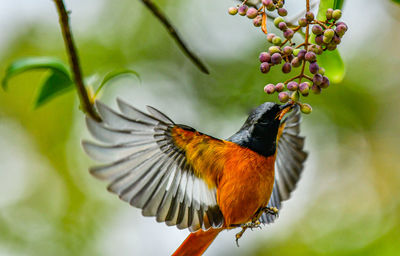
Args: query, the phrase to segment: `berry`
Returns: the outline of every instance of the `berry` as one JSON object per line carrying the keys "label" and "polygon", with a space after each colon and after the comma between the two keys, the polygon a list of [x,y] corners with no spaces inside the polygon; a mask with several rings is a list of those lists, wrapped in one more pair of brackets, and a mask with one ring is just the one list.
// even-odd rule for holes
{"label": "berry", "polygon": [[280,37],[276,36],[275,36],[272,41],[273,44],[277,46],[278,46],[282,43],[282,39]]}
{"label": "berry", "polygon": [[273,38],[277,35],[274,35],[276,34],[270,33],[268,34],[267,35],[267,41],[271,43],[272,43]]}
{"label": "berry", "polygon": [[305,18],[306,16],[306,20],[309,22],[312,22],[314,19],[315,18],[313,13],[311,12],[307,12]]}
{"label": "berry", "polygon": [[307,21],[306,18],[300,18],[298,21],[299,26],[304,27],[308,26],[307,25]]}
{"label": "berry", "polygon": [[325,36],[323,36],[323,43],[325,44],[329,44],[332,40],[332,38],[329,38]]}
{"label": "berry", "polygon": [[315,74],[317,73],[319,69],[319,64],[318,66],[317,62],[312,62],[314,63],[310,63],[309,68],[310,73]]}
{"label": "berry", "polygon": [[316,60],[316,54],[314,52],[310,51],[305,54],[305,59],[310,62],[315,62]]}
{"label": "berry", "polygon": [[260,27],[262,24],[262,16],[257,16],[257,17],[253,19],[253,25],[256,27]]}
{"label": "berry", "polygon": [[301,49],[298,54],[297,57],[301,60],[303,60],[305,56],[306,52],[307,54],[306,50],[302,49]]}
{"label": "berry", "polygon": [[332,40],[327,46],[327,50],[332,51],[336,49],[337,47],[337,46]]}
{"label": "berry", "polygon": [[321,67],[320,68],[318,72],[319,74],[324,75],[325,73],[325,69]]}
{"label": "berry", "polygon": [[279,23],[284,22],[286,21],[281,17],[278,17],[274,19],[274,25],[278,28],[279,27]]}
{"label": "berry", "polygon": [[278,10],[278,14],[281,16],[286,16],[288,13],[286,9],[284,8],[279,8]]}
{"label": "berry", "polygon": [[236,15],[238,12],[238,8],[234,7],[230,7],[228,10],[228,13],[231,15]]}
{"label": "berry", "polygon": [[297,102],[299,99],[299,94],[295,91],[296,92],[292,92],[290,96],[290,99],[295,102]]}
{"label": "berry", "polygon": [[282,67],[282,72],[286,74],[286,73],[290,73],[291,71],[291,64],[288,62],[286,62]]}
{"label": "berry", "polygon": [[341,10],[337,9],[333,11],[332,16],[333,19],[338,20],[340,19],[342,15]]}
{"label": "berry", "polygon": [[318,25],[314,25],[312,28],[312,32],[316,35],[321,35],[323,32],[323,30],[321,26],[317,24]]}
{"label": "berry", "polygon": [[327,9],[326,14],[327,21],[328,20],[332,19],[333,10],[334,9],[331,8]]}
{"label": "berry", "polygon": [[293,54],[294,56],[298,56],[298,52],[299,53],[301,49],[297,49],[299,48],[293,50]]}
{"label": "berry", "polygon": [[335,33],[336,32],[332,29],[327,29],[326,31],[325,29],[324,36],[330,39],[332,39],[334,37]]}
{"label": "berry", "polygon": [[341,38],[339,36],[335,35],[333,38],[332,42],[337,45],[341,43]]}
{"label": "berry", "polygon": [[323,76],[323,81],[320,86],[320,87],[324,89],[328,87],[329,87],[330,83],[329,79],[325,76]]}
{"label": "berry", "polygon": [[273,84],[268,84],[264,87],[264,91],[268,94],[273,94],[275,92],[275,88]]}
{"label": "berry", "polygon": [[263,73],[268,73],[270,69],[270,67],[269,63],[265,62],[261,63],[260,67],[260,71]]}
{"label": "berry", "polygon": [[[278,3],[277,1],[278,8],[282,8],[284,3],[284,1],[279,1]],[[275,2],[276,2],[276,1],[275,0]]]}
{"label": "berry", "polygon": [[279,92],[283,91],[283,90],[285,86],[283,83],[279,83],[275,85],[275,91]]}
{"label": "berry", "polygon": [[342,37],[345,33],[347,30],[347,29],[346,25],[340,24],[341,25],[337,25],[335,31],[339,37]]}
{"label": "berry", "polygon": [[345,22],[339,21],[341,22],[336,22],[336,27],[341,26],[339,25],[343,25],[345,27],[345,31],[349,30],[348,29],[348,28]]}
{"label": "berry", "polygon": [[298,87],[298,83],[293,81],[289,82],[287,85],[287,89],[290,91],[297,91]]}
{"label": "berry", "polygon": [[289,46],[285,46],[283,49],[283,53],[286,55],[291,55],[293,52],[293,48]]}
{"label": "berry", "polygon": [[301,61],[298,57],[295,57],[291,62],[292,66],[296,68],[300,66],[302,62]]}
{"label": "berry", "polygon": [[320,74],[315,74],[313,78],[313,84],[317,85],[318,86],[322,84],[323,80],[323,76]]}
{"label": "berry", "polygon": [[286,23],[284,22],[280,22],[278,26],[279,29],[283,31],[287,30],[288,28]]}
{"label": "berry", "polygon": [[265,7],[266,7],[268,11],[273,11],[275,10],[275,6],[272,0],[263,0],[262,2]]}
{"label": "berry", "polygon": [[318,45],[322,45],[324,43],[323,40],[323,35],[320,35],[315,38],[315,43]]}
{"label": "berry", "polygon": [[286,29],[288,30],[284,31],[284,37],[287,39],[291,39],[293,37],[294,33],[294,31],[290,29]]}
{"label": "berry", "polygon": [[258,13],[258,10],[256,8],[252,7],[248,8],[248,9],[246,13],[246,16],[250,19],[255,19],[253,18],[257,17]]}
{"label": "berry", "polygon": [[241,5],[238,9],[238,11],[239,15],[244,16],[246,15],[248,8],[248,6],[246,5]]}
{"label": "berry", "polygon": [[278,98],[280,102],[284,103],[288,102],[289,98],[289,94],[286,92],[281,92],[278,94]]}
{"label": "berry", "polygon": [[270,62],[271,58],[271,55],[269,53],[265,52],[261,52],[259,56],[260,63],[261,62]]}
{"label": "berry", "polygon": [[311,88],[311,91],[315,94],[320,94],[321,93],[321,89],[318,85],[314,84]]}
{"label": "berry", "polygon": [[304,103],[306,104],[300,104],[300,109],[302,113],[306,114],[310,114],[312,111],[312,107],[308,104]]}
{"label": "berry", "polygon": [[275,53],[280,53],[280,48],[277,46],[273,46],[269,47],[269,52],[271,55]]}
{"label": "berry", "polygon": [[304,96],[306,96],[309,94],[310,84],[308,82],[304,82],[299,85],[299,89],[300,93]]}
{"label": "berry", "polygon": [[273,55],[272,53],[271,59],[271,63],[274,64],[280,64],[282,60],[282,57],[280,53],[274,53]]}

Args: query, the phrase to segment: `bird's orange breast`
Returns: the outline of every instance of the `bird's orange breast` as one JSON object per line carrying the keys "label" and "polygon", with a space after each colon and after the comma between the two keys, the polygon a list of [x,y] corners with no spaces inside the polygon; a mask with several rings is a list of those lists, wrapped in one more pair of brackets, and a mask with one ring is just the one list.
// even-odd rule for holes
{"label": "bird's orange breast", "polygon": [[175,145],[184,150],[188,163],[192,166],[197,177],[201,178],[211,187],[217,187],[217,201],[225,220],[226,228],[233,224],[239,224],[247,222],[251,219],[258,209],[267,205],[272,191],[274,180],[274,168],[275,156],[265,157],[249,149],[228,141],[220,140],[211,137],[200,133],[196,131],[186,130],[177,126],[173,128],[172,133]]}

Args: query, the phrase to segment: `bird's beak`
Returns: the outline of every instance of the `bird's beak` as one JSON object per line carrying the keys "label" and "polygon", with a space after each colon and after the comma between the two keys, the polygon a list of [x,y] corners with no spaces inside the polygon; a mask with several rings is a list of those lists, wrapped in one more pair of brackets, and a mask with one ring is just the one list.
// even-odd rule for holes
{"label": "bird's beak", "polygon": [[280,118],[278,119],[281,120],[285,114],[289,112],[294,106],[293,102],[290,102],[283,105],[280,105],[280,111],[278,113],[276,118]]}

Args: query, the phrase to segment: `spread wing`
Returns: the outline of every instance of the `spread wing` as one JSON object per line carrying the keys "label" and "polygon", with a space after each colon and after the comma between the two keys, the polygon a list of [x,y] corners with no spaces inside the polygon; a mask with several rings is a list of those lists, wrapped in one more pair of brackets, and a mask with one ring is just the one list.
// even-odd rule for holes
{"label": "spread wing", "polygon": [[[116,112],[100,102],[95,102],[103,122],[100,123],[88,118],[86,119],[88,128],[93,137],[105,144],[101,144],[85,141],[81,142],[89,157],[107,164],[94,167],[90,169],[92,175],[109,183],[108,190],[118,195],[120,199],[127,202],[136,207],[141,208],[143,216],[156,216],[157,222],[165,222],[170,226],[175,225],[180,229],[189,228],[191,232],[201,229],[217,228],[223,225],[223,217],[216,200],[216,185],[211,181],[200,178],[201,173],[191,164],[184,148],[175,144],[179,140],[181,144],[193,142],[190,136],[197,135],[208,140],[218,142],[218,140],[199,133],[187,126],[177,125],[170,119],[159,111],[151,107],[146,108],[149,113],[145,113],[118,99],[118,103],[121,114]],[[202,155],[194,156],[200,159]]]}
{"label": "spread wing", "polygon": [[[295,188],[302,172],[304,163],[307,157],[307,153],[303,150],[304,144],[304,137],[299,136],[300,129],[301,116],[298,105],[293,111],[281,124],[280,129],[277,140],[278,140],[277,155],[275,165],[275,182],[270,200],[267,206],[270,207],[275,207],[279,210],[281,207],[281,203],[289,198],[291,193]],[[265,213],[260,218],[261,223],[273,223],[277,216]]]}

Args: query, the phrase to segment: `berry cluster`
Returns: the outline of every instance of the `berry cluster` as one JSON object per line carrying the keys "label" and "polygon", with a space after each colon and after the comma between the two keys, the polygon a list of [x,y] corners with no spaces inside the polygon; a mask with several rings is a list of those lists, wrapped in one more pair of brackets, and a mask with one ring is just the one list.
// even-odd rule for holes
{"label": "berry cluster", "polygon": [[[279,100],[283,103],[290,101],[294,103],[299,104],[303,113],[311,113],[311,105],[304,104],[299,101],[300,95],[304,96],[308,96],[311,91],[316,94],[320,94],[323,89],[329,87],[330,83],[328,77],[324,76],[325,70],[317,64],[317,56],[322,54],[326,51],[332,51],[336,49],[348,28],[346,24],[338,21],[341,17],[341,10],[328,9],[326,13],[326,20],[321,20],[315,19],[315,15],[310,11],[309,4],[309,0],[307,0],[307,9],[304,17],[299,19],[297,24],[292,24],[285,21],[284,17],[288,13],[284,7],[284,0],[262,0],[261,8],[248,7],[245,0],[239,6],[229,8],[229,14],[234,15],[239,14],[253,20],[253,26],[260,27],[267,36],[267,41],[273,44],[267,51],[259,53],[259,61],[261,62],[260,69],[261,73],[268,73],[273,66],[281,65],[282,72],[286,74],[292,72],[293,68],[300,68],[300,74],[295,76],[288,80],[274,85],[269,83],[264,87],[264,91],[269,94],[278,93]],[[271,33],[267,33],[267,11],[277,11],[278,16],[274,20],[275,27],[282,31],[283,38]],[[305,35],[305,41],[297,45],[292,40],[294,36],[297,32],[303,32]],[[313,35],[311,37],[310,29]],[[309,74],[306,73],[308,69]]]}

